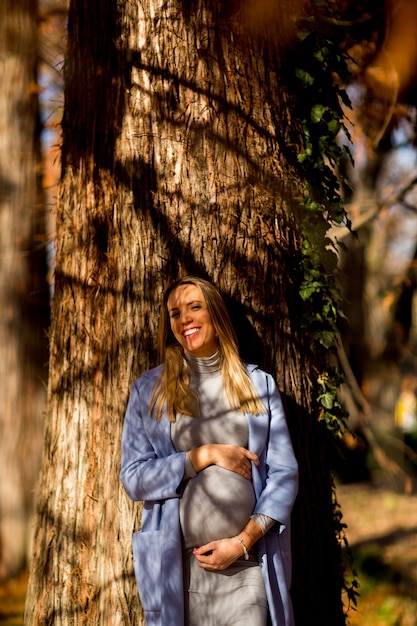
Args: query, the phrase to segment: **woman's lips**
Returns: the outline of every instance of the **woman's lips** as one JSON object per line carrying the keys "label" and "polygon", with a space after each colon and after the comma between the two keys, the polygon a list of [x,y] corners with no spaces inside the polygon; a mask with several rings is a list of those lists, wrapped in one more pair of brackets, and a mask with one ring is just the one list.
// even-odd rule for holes
{"label": "woman's lips", "polygon": [[182,332],[184,333],[182,333],[184,337],[189,337],[194,335],[201,329],[197,328],[190,328],[192,329],[187,329]]}

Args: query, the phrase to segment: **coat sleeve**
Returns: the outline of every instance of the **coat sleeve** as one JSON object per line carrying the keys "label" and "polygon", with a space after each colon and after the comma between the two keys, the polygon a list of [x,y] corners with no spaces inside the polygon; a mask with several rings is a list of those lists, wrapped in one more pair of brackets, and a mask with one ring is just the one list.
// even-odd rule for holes
{"label": "coat sleeve", "polygon": [[[144,389],[145,385],[141,379],[133,384],[126,412],[122,438],[122,456],[120,478],[126,492],[131,499],[137,501],[152,501],[181,497],[186,452],[175,452],[170,439],[168,426],[155,421],[148,413],[148,395]],[[152,444],[146,424],[152,425]]]}
{"label": "coat sleeve", "polygon": [[264,487],[257,500],[254,512],[269,516],[285,526],[289,523],[291,512],[298,488],[298,465],[294,453],[280,395],[272,376],[265,374],[266,378],[269,418],[269,431],[264,460],[265,465],[261,469],[264,474]]}

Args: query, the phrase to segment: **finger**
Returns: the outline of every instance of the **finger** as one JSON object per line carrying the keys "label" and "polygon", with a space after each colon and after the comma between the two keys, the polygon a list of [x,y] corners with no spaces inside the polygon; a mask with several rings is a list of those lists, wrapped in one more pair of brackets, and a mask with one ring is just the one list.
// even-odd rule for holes
{"label": "finger", "polygon": [[210,542],[210,543],[193,549],[193,554],[197,556],[198,555],[206,555],[209,553],[211,554],[214,548],[213,542]]}
{"label": "finger", "polygon": [[203,554],[202,555],[196,554],[195,557],[198,563],[199,567],[206,569],[211,569],[216,567],[216,565],[213,559],[214,558],[212,554],[209,555]]}
{"label": "finger", "polygon": [[251,478],[251,470],[250,468],[242,467],[244,468],[240,468],[239,472],[243,478],[250,480]]}
{"label": "finger", "polygon": [[247,454],[246,455],[249,460],[254,462],[257,467],[259,464],[259,460],[258,456],[254,453],[247,450]]}

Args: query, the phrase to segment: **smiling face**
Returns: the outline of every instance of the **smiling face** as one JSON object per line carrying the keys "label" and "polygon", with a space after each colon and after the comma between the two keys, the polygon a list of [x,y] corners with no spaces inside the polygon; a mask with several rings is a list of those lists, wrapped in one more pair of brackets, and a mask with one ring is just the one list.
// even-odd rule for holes
{"label": "smiling face", "polygon": [[213,355],[217,349],[217,345],[215,329],[204,297],[201,291],[197,286],[190,284],[179,285],[168,297],[167,306],[171,329],[175,337],[186,352],[196,357],[207,357]]}

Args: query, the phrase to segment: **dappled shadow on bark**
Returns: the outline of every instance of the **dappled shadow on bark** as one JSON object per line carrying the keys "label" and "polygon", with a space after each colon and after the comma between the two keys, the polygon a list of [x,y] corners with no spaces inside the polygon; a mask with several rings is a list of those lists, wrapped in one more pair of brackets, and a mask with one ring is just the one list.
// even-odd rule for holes
{"label": "dappled shadow on bark", "polygon": [[[273,142],[279,145],[282,156],[291,167],[298,168],[297,159],[297,153],[294,149],[294,145],[288,142],[285,126],[281,129],[278,123],[274,125],[273,130],[264,125],[240,105],[235,103],[220,92],[214,91],[212,84],[204,88],[180,75],[169,71],[166,66],[155,64],[151,65],[144,63],[140,54],[129,50],[123,65],[131,70],[126,73],[131,77],[133,68],[148,73],[154,78],[158,78],[171,84],[175,84],[175,90],[181,87],[214,103],[221,109],[235,115],[245,129],[257,134],[266,142]],[[273,190],[277,197],[282,197],[284,190],[278,177],[266,177],[259,164],[251,155],[250,149],[244,150],[242,145],[230,140],[227,135],[217,133],[205,123],[190,119],[190,129],[195,135],[208,130],[213,141],[224,146],[224,148],[244,157],[250,165],[253,172],[253,181],[249,180],[248,183],[262,179],[266,189]],[[175,111],[175,99],[177,94],[172,94],[172,102],[166,92],[148,91],[141,86],[140,91],[152,97],[154,108],[161,122],[166,121],[173,127],[184,128],[184,119],[173,117],[172,103]],[[140,87],[129,79],[126,87],[134,91]]]}
{"label": "dappled shadow on bark", "polygon": [[[98,535],[97,528],[90,530],[75,528],[72,518],[63,512],[58,514],[48,502],[42,502],[39,507],[43,526],[38,529],[35,539],[35,548],[39,557],[33,565],[32,582],[26,598],[25,623],[32,623],[42,626],[51,626],[58,623],[67,623],[112,624],[114,617],[113,611],[120,608],[125,624],[142,624],[143,615],[137,590],[130,549],[123,555],[117,543],[109,553],[105,569],[100,569],[100,554],[96,554]],[[61,568],[63,555],[65,555],[65,567]],[[45,579],[49,584],[42,584]],[[85,559],[86,552],[90,558]],[[98,510],[97,518],[101,515]]]}

